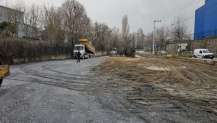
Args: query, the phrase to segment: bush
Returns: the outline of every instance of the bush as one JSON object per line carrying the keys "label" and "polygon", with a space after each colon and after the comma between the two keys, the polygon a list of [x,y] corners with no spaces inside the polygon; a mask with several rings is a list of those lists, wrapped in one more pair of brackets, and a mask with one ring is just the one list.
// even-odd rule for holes
{"label": "bush", "polygon": [[3,32],[9,32],[14,34],[15,32],[16,34],[16,25],[12,23],[7,22],[4,22],[0,23],[0,30],[1,34]]}

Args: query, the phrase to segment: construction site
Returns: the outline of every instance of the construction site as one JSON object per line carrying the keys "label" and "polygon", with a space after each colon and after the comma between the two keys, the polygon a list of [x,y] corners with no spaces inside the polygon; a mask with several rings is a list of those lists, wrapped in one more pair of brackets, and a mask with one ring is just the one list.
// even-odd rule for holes
{"label": "construction site", "polygon": [[172,122],[197,123],[213,123],[217,122],[216,91],[216,72],[216,65],[211,62],[198,61],[190,59],[159,57],[141,56],[137,58],[121,57],[103,57],[91,59],[81,62],[79,65],[73,60],[54,61],[12,66],[10,76],[4,79],[3,85],[0,91],[0,105],[3,105],[0,109],[0,121],[6,123],[17,122],[61,122],[70,123],[71,121],[79,123],[90,122],[109,123],[113,122],[138,123],[147,123],[154,122],[168,123]]}
{"label": "construction site", "polygon": [[[100,67],[105,75],[111,77],[111,87],[126,92],[126,100],[128,100],[132,109],[132,112],[136,111],[135,112],[145,119],[147,115],[154,116],[148,120],[152,122],[157,122],[161,121],[170,122],[216,122],[215,118],[216,116],[216,75],[217,71],[216,65],[201,61],[194,60],[190,59],[176,58],[148,57],[130,58],[125,58],[118,57],[107,59],[104,64]],[[206,116],[207,120],[204,120],[204,116]]]}
{"label": "construction site", "polygon": [[87,0],[39,0],[35,1],[29,0],[1,0],[0,5],[0,123],[217,123],[217,14],[217,5],[215,0],[133,0]]}

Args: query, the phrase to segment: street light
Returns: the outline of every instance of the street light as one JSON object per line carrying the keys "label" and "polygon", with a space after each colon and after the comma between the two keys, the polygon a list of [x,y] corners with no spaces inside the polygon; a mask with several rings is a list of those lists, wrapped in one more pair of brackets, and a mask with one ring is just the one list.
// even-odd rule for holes
{"label": "street light", "polygon": [[156,27],[156,23],[160,23],[162,21],[160,20],[154,20],[153,23],[154,27],[153,32],[153,56],[155,53],[155,33]]}

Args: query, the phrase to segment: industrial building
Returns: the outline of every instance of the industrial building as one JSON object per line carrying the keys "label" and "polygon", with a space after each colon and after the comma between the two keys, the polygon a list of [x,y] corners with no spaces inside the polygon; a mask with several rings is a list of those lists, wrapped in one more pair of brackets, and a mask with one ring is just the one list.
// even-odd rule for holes
{"label": "industrial building", "polygon": [[34,31],[35,28],[30,26],[30,25],[24,23],[24,12],[17,10],[7,7],[3,6],[0,5],[0,23],[7,22],[12,23],[10,22],[15,23],[16,23],[16,33],[19,38],[26,37],[31,37],[29,38],[33,37]]}
{"label": "industrial building", "polygon": [[217,37],[217,0],[206,0],[204,5],[198,9],[196,10],[195,15],[195,28],[194,39],[196,40],[200,40],[213,37]]}

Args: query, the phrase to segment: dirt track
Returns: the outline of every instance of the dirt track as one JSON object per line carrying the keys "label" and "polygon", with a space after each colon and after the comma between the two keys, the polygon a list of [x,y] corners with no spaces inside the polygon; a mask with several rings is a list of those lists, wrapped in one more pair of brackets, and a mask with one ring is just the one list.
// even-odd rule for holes
{"label": "dirt track", "polygon": [[[199,122],[204,123],[217,122],[217,66],[200,63],[185,59],[178,59],[172,58],[168,59],[164,58],[127,58],[118,57],[114,58],[110,58],[99,68],[106,73],[105,76],[112,76],[114,88],[121,90],[125,85],[128,91],[125,97],[131,104],[134,108],[138,115],[150,122],[160,122],[158,121],[167,122]],[[118,78],[121,80],[114,80]]]}

